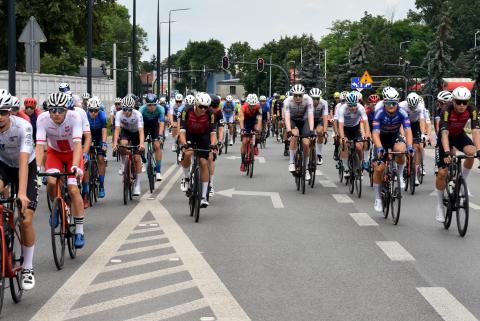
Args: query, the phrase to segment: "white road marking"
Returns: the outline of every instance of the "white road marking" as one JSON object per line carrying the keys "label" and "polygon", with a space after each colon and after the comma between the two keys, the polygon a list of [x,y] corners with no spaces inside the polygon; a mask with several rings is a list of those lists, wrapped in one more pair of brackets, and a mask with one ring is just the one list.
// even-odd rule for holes
{"label": "white road marking", "polygon": [[161,239],[166,238],[164,234],[158,234],[160,235],[149,236],[140,238],[130,239],[126,240],[122,245],[127,244],[131,244],[148,241]]}
{"label": "white road marking", "polygon": [[266,163],[266,161],[264,157],[256,156],[254,158],[259,161],[260,164],[262,164]]}
{"label": "white road marking", "polygon": [[90,293],[129,284],[138,282],[155,278],[184,271],[186,271],[185,267],[180,265],[181,266],[177,266],[163,269],[141,274],[138,274],[128,277],[112,280],[105,282],[93,284],[88,287],[85,293]]}
{"label": "white road marking", "polygon": [[146,227],[141,229],[137,229],[132,231],[131,234],[140,234],[148,232],[156,231],[160,231],[161,229],[161,228],[157,226],[158,227]]}
{"label": "white road marking", "polygon": [[[134,318],[125,321],[159,321],[168,319],[184,314],[207,307],[208,307],[208,302],[204,299],[199,299],[194,301],[186,303],[169,308],[154,312]],[[227,319],[230,321],[236,321],[231,319]]]}
{"label": "white road marking", "polygon": [[147,225],[154,227],[152,226],[158,226],[158,223],[151,223]]}
{"label": "white road marking", "polygon": [[127,296],[122,297],[117,299],[110,300],[87,306],[71,310],[66,316],[64,320],[68,320],[77,318],[100,312],[109,310],[117,308],[123,306],[159,297],[176,292],[187,289],[194,288],[196,284],[192,281],[187,281],[179,283],[147,291],[145,291],[135,294]]}
{"label": "white road marking", "polygon": [[202,317],[201,316],[200,321],[214,321],[216,320],[215,317]]}
{"label": "white road marking", "polygon": [[436,311],[445,321],[478,321],[478,319],[471,313],[446,289],[442,287],[418,287],[417,289],[420,293],[429,303]]}
{"label": "white road marking", "polygon": [[113,263],[120,263],[123,261],[119,259],[111,259],[110,262]]}
{"label": "white road marking", "polygon": [[105,266],[104,270],[101,272],[106,272],[118,270],[145,265],[147,264],[158,263],[165,261],[169,261],[170,258],[178,256],[178,254],[176,253],[169,253],[171,254],[162,255],[160,256],[147,258],[143,259],[120,263],[115,265],[111,265]]}
{"label": "white road marking", "polygon": [[368,213],[350,213],[349,215],[352,217],[359,226],[378,226],[378,224],[370,217]]}
{"label": "white road marking", "polygon": [[180,261],[180,258],[176,257],[173,257],[168,260],[174,262]]}
{"label": "white road marking", "polygon": [[332,194],[332,197],[339,203],[354,203],[354,202],[348,195],[344,194]]}
{"label": "white road marking", "polygon": [[154,245],[137,248],[124,250],[120,250],[115,253],[115,256],[120,256],[134,254],[152,251],[171,247],[171,244],[167,243],[164,243],[160,244],[156,244]]}
{"label": "white road marking", "polygon": [[398,242],[394,241],[377,241],[376,243],[382,250],[390,259],[392,261],[415,261],[415,258],[402,246]]}
{"label": "white road marking", "polygon": [[138,226],[140,227],[144,227],[148,225],[144,223],[143,223],[139,223]]}
{"label": "white road marking", "polygon": [[471,202],[470,200],[469,202],[469,207],[475,210],[480,210],[480,206],[476,204]]}
{"label": "white road marking", "polygon": [[328,180],[319,180],[319,183],[324,187],[328,188],[332,188],[336,187],[336,184]]}
{"label": "white road marking", "polygon": [[216,194],[222,195],[228,197],[233,197],[233,195],[237,195],[258,196],[263,196],[270,197],[274,208],[284,208],[280,195],[278,192],[273,192],[251,191],[241,191],[235,190],[235,188],[225,190],[216,192]]}
{"label": "white road marking", "polygon": [[316,176],[320,176],[324,175],[321,170],[317,169],[316,172]]}

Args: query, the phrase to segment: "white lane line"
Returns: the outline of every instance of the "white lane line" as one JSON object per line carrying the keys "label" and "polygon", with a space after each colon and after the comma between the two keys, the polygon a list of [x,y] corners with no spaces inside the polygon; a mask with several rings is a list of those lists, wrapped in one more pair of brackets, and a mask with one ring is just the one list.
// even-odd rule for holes
{"label": "white lane line", "polygon": [[332,188],[336,187],[336,184],[328,180],[319,180],[319,183],[324,187],[329,188],[334,187]]}
{"label": "white lane line", "polygon": [[370,217],[368,213],[351,213],[349,214],[359,226],[378,226],[378,224]]}
{"label": "white lane line", "polygon": [[316,176],[322,176],[323,174],[321,170],[317,169],[316,172]]}
{"label": "white lane line", "polygon": [[[58,321],[62,320],[69,314],[69,310],[95,278],[104,268],[110,260],[112,256],[120,247],[132,231],[132,227],[137,225],[143,218],[150,209],[152,202],[146,202],[149,193],[145,193],[140,199],[140,201],[134,208],[95,251],[71,276],[57,291],[37,312],[30,321]],[[175,163],[165,172],[165,176],[169,175],[176,168],[180,171]],[[123,262],[113,267],[125,266]],[[163,180],[158,186],[163,185]]]}
{"label": "white lane line", "polygon": [[131,244],[148,241],[155,240],[163,239],[166,238],[164,234],[159,234],[161,235],[157,235],[145,237],[132,239],[127,240],[121,245],[127,244]]}
{"label": "white lane line", "polygon": [[[175,317],[197,310],[208,307],[208,302],[204,299],[199,299],[194,301],[178,305],[174,307],[169,308],[154,312],[134,318],[129,319],[125,321],[157,321],[169,319]],[[233,319],[229,319],[230,321],[234,321]],[[215,318],[211,319],[215,321]]]}
{"label": "white lane line", "polygon": [[165,248],[172,247],[172,245],[168,243],[161,243],[163,244],[159,244],[148,246],[137,248],[125,250],[117,251],[114,256],[120,256],[133,254],[147,252]]}
{"label": "white lane line", "polygon": [[137,225],[143,227],[144,227],[152,223],[157,223],[157,222],[153,220],[148,220],[150,221],[142,221]]}
{"label": "white lane line", "polygon": [[260,164],[262,164],[266,163],[266,161],[264,157],[256,156],[254,158],[259,161]]}
{"label": "white lane line", "polygon": [[155,257],[146,258],[144,259],[131,261],[118,264],[105,266],[104,270],[100,272],[107,272],[125,269],[127,268],[136,267],[148,264],[164,262],[164,261],[168,261],[172,258],[174,257],[178,257],[178,253],[172,253],[164,255]]}
{"label": "white lane line", "polygon": [[392,261],[415,261],[415,258],[402,246],[398,242],[394,241],[377,241],[376,243],[382,250],[390,259]]}
{"label": "white lane line", "polygon": [[192,281],[188,281],[179,283],[139,293],[133,295],[125,296],[120,298],[102,302],[79,308],[71,310],[70,311],[64,320],[68,320],[78,318],[92,314],[113,309],[124,306],[130,304],[137,303],[143,301],[152,299],[183,290],[193,288],[195,287],[195,283]]}
{"label": "white lane line", "polygon": [[[220,279],[189,238],[183,231],[170,214],[160,202],[152,211],[153,215],[162,227],[169,238],[171,243],[195,282],[214,313],[218,320],[228,320],[249,321],[251,320]],[[162,200],[160,194],[158,200]],[[174,182],[173,178],[169,183]],[[176,173],[179,177],[180,172]]]}
{"label": "white lane line", "polygon": [[476,204],[471,202],[470,200],[469,202],[469,207],[475,210],[480,210],[480,206]]}
{"label": "white lane line", "polygon": [[89,286],[85,293],[90,293],[103,290],[121,286],[138,282],[159,277],[184,271],[186,271],[185,267],[181,266],[176,266],[174,267],[168,268],[151,272],[140,274],[135,275],[128,277],[123,278],[95,284]]}
{"label": "white lane line", "polygon": [[130,234],[140,234],[148,232],[157,231],[161,231],[161,228],[157,226],[155,227],[145,227],[140,229],[132,230]]}
{"label": "white lane line", "polygon": [[420,293],[429,303],[436,311],[445,321],[478,321],[478,319],[470,312],[446,289],[442,287],[417,287],[417,289]]}
{"label": "white lane line", "polygon": [[354,203],[354,202],[348,195],[344,194],[332,194],[332,197],[339,203]]}

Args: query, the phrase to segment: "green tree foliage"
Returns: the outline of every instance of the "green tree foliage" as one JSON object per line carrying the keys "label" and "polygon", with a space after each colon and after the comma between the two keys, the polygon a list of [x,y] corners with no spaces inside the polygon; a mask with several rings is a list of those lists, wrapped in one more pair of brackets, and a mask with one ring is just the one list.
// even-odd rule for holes
{"label": "green tree foliage", "polygon": [[[243,62],[245,58],[250,56],[252,49],[248,43],[249,42],[236,42],[232,43],[227,52],[231,63],[232,64],[236,62]],[[245,65],[241,64],[236,64],[238,65],[231,66],[230,70],[231,74],[235,77],[239,77],[244,73],[245,69]]]}
{"label": "green tree foliage", "polygon": [[300,76],[302,80],[302,84],[308,89],[320,86],[320,52],[318,44],[312,37],[310,37],[303,52],[303,62],[301,66],[300,72]]}

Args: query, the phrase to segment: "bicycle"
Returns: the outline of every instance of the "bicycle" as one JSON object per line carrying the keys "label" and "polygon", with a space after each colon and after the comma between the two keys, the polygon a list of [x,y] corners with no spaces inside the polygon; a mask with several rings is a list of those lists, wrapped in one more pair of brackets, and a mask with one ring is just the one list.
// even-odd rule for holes
{"label": "bicycle", "polygon": [[138,150],[138,146],[124,146],[120,145],[118,148],[128,149],[124,159],[123,180],[123,201],[124,205],[127,205],[128,201],[133,199],[132,194],[134,194],[132,190],[137,176],[135,164],[133,157],[134,151]]}
{"label": "bicycle", "polygon": [[266,128],[267,124],[262,124],[262,128],[260,136],[260,147],[263,149],[267,148],[266,147],[266,142],[267,130]]}
{"label": "bicycle", "polygon": [[309,161],[308,166],[307,164],[310,175],[309,187],[314,188],[317,165],[316,152],[315,145],[315,141],[316,140],[312,139],[310,144]]}
{"label": "bicycle", "polygon": [[223,147],[222,149],[219,149],[219,155],[221,155],[223,148],[225,149],[224,153],[226,154],[228,153],[229,137],[229,125],[228,123],[224,123],[223,125],[224,127],[224,131],[225,133],[224,138],[225,136]]}
{"label": "bicycle", "polygon": [[9,278],[9,286],[12,299],[15,303],[19,303],[22,299],[23,291],[21,284],[21,276],[23,260],[21,249],[21,244],[20,221],[23,217],[20,212],[15,216],[15,203],[19,209],[21,204],[14,197],[15,195],[12,189],[10,198],[0,199],[0,213],[2,213],[2,217],[0,220],[0,279],[0,314],[3,307],[3,303],[6,278]]}
{"label": "bicycle", "polygon": [[155,171],[156,163],[155,154],[153,146],[153,142],[158,140],[159,139],[153,140],[152,139],[150,135],[149,134],[145,140],[145,141],[147,145],[146,150],[147,148],[147,175],[149,183],[149,189],[152,194],[155,189]]}
{"label": "bicycle", "polygon": [[250,177],[251,179],[253,176],[254,165],[255,159],[254,154],[255,134],[256,136],[255,132],[251,131],[252,132],[242,134],[242,138],[244,137],[248,137],[247,143],[246,146],[246,152],[244,162],[246,171],[246,175]]}
{"label": "bicycle", "polygon": [[74,244],[75,234],[75,225],[72,212],[71,211],[71,200],[67,190],[67,177],[76,174],[71,172],[69,173],[39,173],[38,176],[43,177],[51,177],[56,178],[55,190],[55,194],[52,205],[52,209],[50,212],[51,241],[54,260],[56,266],[59,271],[64,267],[65,250],[65,245],[67,244],[69,254],[72,260],[76,257],[76,249]]}
{"label": "bicycle", "polygon": [[[305,164],[305,158],[303,150],[302,141],[303,138],[307,138],[311,139],[312,137],[309,135],[295,135],[291,137],[294,137],[297,141],[297,146],[295,154],[294,162],[295,166],[295,172],[292,173],[294,174],[297,191],[301,190],[302,194],[305,194],[305,185],[306,177],[305,179],[307,168],[307,164]],[[317,163],[314,156],[315,164]],[[308,148],[313,149],[311,146]]]}
{"label": "bicycle", "polygon": [[349,191],[351,195],[355,190],[359,199],[361,198],[362,190],[362,182],[363,178],[362,173],[362,167],[361,162],[356,149],[356,143],[361,143],[368,142],[368,139],[356,139],[345,142],[349,145],[348,165],[348,169],[350,173],[349,178],[346,178],[346,184],[349,185]]}
{"label": "bicycle", "polygon": [[[190,216],[194,216],[195,222],[197,223],[199,222],[200,212],[201,205],[200,204],[202,197],[202,185],[200,171],[200,152],[206,152],[210,153],[211,150],[207,150],[195,148],[192,148],[194,154],[193,157],[193,163],[190,169],[189,180],[189,184],[186,195],[189,199]],[[210,178],[206,195],[207,201],[209,200],[210,184]]]}
{"label": "bicycle", "polygon": [[447,210],[445,217],[444,228],[448,230],[452,220],[452,213],[456,211],[457,228],[460,236],[464,237],[467,231],[469,218],[469,199],[467,183],[463,177],[461,163],[463,159],[475,158],[475,156],[458,155],[460,156],[453,156],[452,161],[448,166],[448,174],[446,179],[447,183],[444,193],[443,203]]}
{"label": "bicycle", "polygon": [[409,188],[410,190],[411,195],[414,195],[416,186],[415,183],[416,173],[417,175],[415,168],[416,160],[416,156],[415,154],[413,155],[408,155],[407,158],[407,163],[404,169],[403,175],[405,182],[405,193]]}
{"label": "bicycle", "polygon": [[284,122],[282,119],[277,119],[277,128],[276,137],[278,142],[283,142],[284,140],[285,131]]}
{"label": "bicycle", "polygon": [[98,168],[98,154],[97,150],[103,147],[101,146],[91,146],[89,151],[89,155],[90,159],[87,166],[89,173],[89,193],[88,197],[89,197],[90,206],[93,206],[93,201],[98,203],[98,197],[100,185],[99,179]]}
{"label": "bicycle", "polygon": [[[392,152],[390,151],[386,153],[387,157],[387,163],[384,175],[384,181],[383,181],[381,194],[382,198],[382,207],[385,220],[391,210],[390,214],[394,225],[397,225],[399,220],[401,208],[401,201],[402,197],[400,185],[400,174],[394,158],[395,156],[406,155],[408,152]],[[378,164],[382,163],[378,160]]]}

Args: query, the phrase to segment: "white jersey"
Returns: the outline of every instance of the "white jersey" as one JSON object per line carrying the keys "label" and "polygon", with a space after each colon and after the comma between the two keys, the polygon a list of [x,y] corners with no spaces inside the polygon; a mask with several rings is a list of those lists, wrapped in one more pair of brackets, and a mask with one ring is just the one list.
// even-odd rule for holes
{"label": "white jersey", "polygon": [[355,112],[351,112],[347,104],[343,104],[338,110],[338,122],[344,124],[344,127],[354,127],[359,125],[360,121],[368,121],[368,117],[366,113],[365,109],[362,104],[357,104],[357,108]]}
{"label": "white jersey", "polygon": [[175,110],[176,114],[177,113],[179,108],[180,109],[183,105],[184,106],[183,102],[180,104],[178,104],[175,102],[169,105],[171,106],[168,109],[168,113],[169,115],[173,115]]}
{"label": "white jersey", "polygon": [[86,113],[84,109],[79,107],[75,107],[75,111],[80,115],[82,123],[82,128],[83,132],[90,132],[90,124]]}
{"label": "white jersey", "polygon": [[334,109],[334,115],[333,119],[336,120],[338,120],[338,111],[340,108],[344,103],[340,103],[336,104],[336,105]]}
{"label": "white jersey", "polygon": [[377,103],[374,108],[374,113],[376,113],[376,112],[384,107],[384,103],[383,100],[381,100],[378,102]]}
{"label": "white jersey", "polygon": [[51,148],[59,152],[72,152],[74,147],[74,142],[81,142],[83,133],[81,116],[76,112],[69,109],[66,113],[63,123],[59,125],[52,120],[49,113],[45,112],[39,115],[37,121],[37,129],[36,138],[37,144],[42,145],[47,144],[49,148]]}
{"label": "white jersey", "polygon": [[314,112],[314,117],[315,119],[319,119],[323,117],[324,116],[328,116],[328,104],[326,100],[320,99],[320,100],[317,106],[313,106]]}
{"label": "white jersey", "polygon": [[407,101],[403,101],[399,103],[399,107],[405,111],[408,115],[411,123],[415,122],[419,122],[421,119],[425,119],[425,109],[424,104],[420,103],[418,105],[416,109],[415,110],[411,110],[408,106],[408,102]]}
{"label": "white jersey", "polygon": [[124,114],[123,110],[117,112],[115,116],[115,127],[120,127],[130,132],[138,132],[138,129],[144,127],[143,117],[140,111],[133,109],[131,114],[129,118]]}
{"label": "white jersey", "polygon": [[19,168],[19,153],[29,153],[29,163],[35,159],[35,154],[33,146],[33,139],[32,135],[33,131],[31,124],[27,121],[21,118],[13,116],[10,116],[10,127],[4,132],[0,133],[0,161],[6,165],[13,168]]}
{"label": "white jersey", "polygon": [[289,117],[294,120],[306,120],[309,114],[313,114],[313,101],[311,97],[305,94],[304,95],[301,104],[296,104],[293,96],[287,97],[284,101],[285,117]]}

